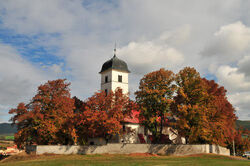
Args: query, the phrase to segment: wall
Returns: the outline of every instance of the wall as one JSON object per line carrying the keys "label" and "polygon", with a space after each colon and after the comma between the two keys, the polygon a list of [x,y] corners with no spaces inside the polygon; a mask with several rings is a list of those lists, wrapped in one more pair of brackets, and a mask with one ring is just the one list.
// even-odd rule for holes
{"label": "wall", "polygon": [[[123,72],[116,70],[111,69],[101,73],[101,90],[105,91],[103,90],[107,89],[109,93],[111,90],[114,91],[115,91],[117,87],[121,87],[119,88],[123,89],[123,93],[126,94],[129,92],[128,89],[128,74],[127,72]],[[118,82],[118,75],[122,75],[122,82]],[[108,76],[108,83],[105,83],[105,76]]]}
{"label": "wall", "polygon": [[127,133],[126,134],[122,134],[119,142],[122,143],[140,143],[140,141],[138,137],[138,134],[144,134],[144,127],[138,124],[135,124],[130,123],[126,124],[122,124],[125,125],[125,129]]}
{"label": "wall", "polygon": [[210,145],[206,144],[198,145],[182,145],[160,144],[121,144],[116,143],[118,144],[113,143],[115,144],[110,144],[99,146],[72,146],[54,145],[56,146],[50,145],[32,145],[26,146],[26,152],[29,153],[42,154],[46,153],[63,154],[103,154],[107,153],[112,154],[118,154],[141,153],[148,153],[166,155],[173,155],[177,156],[195,154],[206,153],[210,153],[224,155],[230,155],[230,154],[229,150],[223,147],[221,147],[217,145]]}
{"label": "wall", "polygon": [[[124,94],[127,94],[129,92],[128,89],[128,73],[124,72],[116,71],[117,70],[112,70],[112,91],[115,91],[119,86],[122,89]],[[118,75],[122,75],[122,82],[118,82]]]}
{"label": "wall", "polygon": [[[111,89],[111,81],[112,75],[111,70],[107,70],[109,71],[106,71],[102,73],[101,74],[101,90],[104,91],[105,91],[106,88],[108,91],[109,93]],[[105,83],[105,76],[108,76],[108,83]]]}

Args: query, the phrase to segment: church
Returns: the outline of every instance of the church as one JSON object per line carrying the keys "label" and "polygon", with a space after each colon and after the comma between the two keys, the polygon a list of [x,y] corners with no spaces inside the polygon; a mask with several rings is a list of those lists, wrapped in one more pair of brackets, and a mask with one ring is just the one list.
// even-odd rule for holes
{"label": "church", "polygon": [[[101,90],[108,94],[111,91],[115,91],[117,87],[121,88],[123,93],[129,95],[129,84],[128,80],[130,71],[126,62],[118,58],[116,54],[116,49],[114,49],[114,56],[103,64],[100,72],[101,78]],[[144,127],[139,121],[138,116],[139,118],[139,111],[132,111],[132,117],[128,117],[124,119],[121,123],[123,127],[122,126],[122,131],[120,135],[113,136],[108,142],[109,143],[151,143],[152,139],[151,133],[146,129]],[[162,133],[166,136],[167,143],[181,143],[181,144],[185,143],[185,138],[178,138],[177,132],[169,127],[165,126]],[[104,138],[92,138],[88,140],[88,144],[95,145],[102,145],[108,143]]]}

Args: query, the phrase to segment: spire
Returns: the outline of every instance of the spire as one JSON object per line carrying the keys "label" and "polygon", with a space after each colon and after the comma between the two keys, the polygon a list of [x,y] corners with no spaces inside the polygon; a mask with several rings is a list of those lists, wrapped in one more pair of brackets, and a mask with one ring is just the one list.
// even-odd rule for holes
{"label": "spire", "polygon": [[116,57],[116,43],[115,41],[114,52],[114,57]]}

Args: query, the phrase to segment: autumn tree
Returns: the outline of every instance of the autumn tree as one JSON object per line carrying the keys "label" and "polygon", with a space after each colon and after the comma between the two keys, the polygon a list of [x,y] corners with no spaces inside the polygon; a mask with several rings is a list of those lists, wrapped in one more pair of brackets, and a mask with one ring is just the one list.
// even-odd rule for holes
{"label": "autumn tree", "polygon": [[[250,150],[250,131],[248,130],[243,130],[243,128],[242,127],[235,131],[234,137],[235,149],[236,156],[237,155],[242,156],[243,153]],[[232,153],[233,145],[231,142],[228,147],[228,149],[229,147]]]}
{"label": "autumn tree", "polygon": [[112,136],[120,133],[122,127],[120,122],[123,121],[125,117],[130,116],[132,109],[136,108],[134,102],[130,100],[128,96],[122,93],[122,90],[118,88],[115,92],[111,92],[106,95],[106,93],[102,91],[103,92],[96,93],[85,102],[85,108],[81,110],[77,116],[78,117],[77,124],[79,128],[78,132],[80,140],[85,140],[85,142],[88,138],[99,137],[103,137],[108,141]]}
{"label": "autumn tree", "polygon": [[175,76],[173,72],[162,68],[162,69],[150,73],[145,75],[140,81],[139,89],[136,93],[135,91],[136,99],[136,100],[140,107],[140,111],[142,122],[143,125],[152,132],[152,135],[154,139],[154,142],[158,142],[162,134],[163,128],[163,127],[166,123],[166,117],[170,110],[170,106],[173,101],[173,95],[175,91],[175,87],[176,87],[173,83]]}
{"label": "autumn tree", "polygon": [[75,106],[74,111],[76,113],[83,113],[81,112],[85,111],[86,102],[82,101],[82,100],[75,96],[73,97],[74,101],[74,108]]}
{"label": "autumn tree", "polygon": [[71,99],[69,88],[70,83],[66,83],[64,79],[57,79],[59,80],[49,81],[43,85],[39,86],[37,94],[32,98],[31,102],[25,105],[24,103],[20,103],[16,109],[11,109],[9,113],[15,115],[11,118],[12,124],[17,125],[18,131],[15,136],[15,140],[18,144],[20,146],[28,142],[30,143],[43,144],[75,144],[77,140],[77,137],[73,122],[74,116],[74,99]]}
{"label": "autumn tree", "polygon": [[186,138],[187,143],[208,143],[210,140],[209,136],[211,135],[211,131],[208,126],[209,122],[207,117],[207,113],[209,112],[207,105],[210,99],[210,97],[202,80],[199,73],[193,68],[186,67],[177,74],[176,79],[176,83],[178,87],[177,94],[174,99],[176,101],[172,105],[172,110],[173,116],[177,119],[174,127],[178,130],[178,134]]}
{"label": "autumn tree", "polygon": [[24,103],[19,103],[16,109],[12,109],[8,112],[11,114],[16,114],[11,118],[12,124],[17,126],[17,133],[15,133],[15,143],[19,146],[17,147],[22,147],[22,145],[27,144],[31,144],[29,143],[35,142],[35,137],[34,139],[35,133],[35,132],[33,128],[33,125],[35,122],[30,112],[28,112],[27,108]]}
{"label": "autumn tree", "polygon": [[223,86],[219,86],[214,80],[208,80],[204,78],[202,80],[204,83],[207,90],[207,92],[211,97],[209,103],[207,103],[207,107],[211,107],[208,110],[207,117],[209,120],[209,128],[211,131],[210,139],[212,144],[218,144],[224,146],[231,144],[234,138],[234,133],[236,132],[235,127],[235,123],[237,118],[235,114],[235,110],[231,104],[227,99],[226,95],[226,91]]}

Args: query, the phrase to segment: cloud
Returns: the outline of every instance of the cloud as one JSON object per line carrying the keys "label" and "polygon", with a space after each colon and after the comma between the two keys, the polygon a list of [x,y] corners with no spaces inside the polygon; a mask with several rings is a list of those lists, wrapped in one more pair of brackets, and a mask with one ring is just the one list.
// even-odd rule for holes
{"label": "cloud", "polygon": [[218,80],[218,83],[223,86],[228,90],[228,98],[229,100],[233,105],[235,107],[237,116],[241,119],[248,120],[250,116],[249,112],[250,94],[250,80],[245,74],[240,71],[238,67],[231,67],[227,65],[223,65],[225,66],[221,66],[215,70],[215,73],[214,73]]}
{"label": "cloud", "polygon": [[153,70],[156,70],[160,68],[166,68],[171,69],[175,68],[179,66],[183,63],[184,59],[182,53],[174,48],[170,47],[167,45],[154,43],[153,41],[147,41],[145,42],[131,42],[126,46],[118,50],[118,53],[121,58],[126,60],[127,62],[133,70],[134,73],[140,74],[144,74]]}
{"label": "cloud", "polygon": [[9,108],[14,107],[20,102],[28,102],[35,93],[38,86],[48,80],[54,78],[48,75],[50,74],[45,74],[42,70],[34,66],[28,61],[21,57],[15,49],[8,45],[0,43],[0,100],[0,111],[4,116],[6,118],[10,117],[7,114]]}
{"label": "cloud", "polygon": [[250,28],[238,21],[234,23],[226,25],[221,27],[219,31],[218,31],[214,34],[214,38],[210,42],[204,49],[201,53],[205,56],[216,56],[220,59],[226,61],[232,61],[236,60],[241,57],[243,52],[248,49],[250,48]]}
{"label": "cloud", "polygon": [[237,115],[241,118],[239,119],[245,120],[249,120],[250,116],[250,110],[249,106],[250,100],[250,93],[249,91],[247,92],[236,93],[228,96],[229,101],[234,105],[237,112],[236,111]]}
{"label": "cloud", "polygon": [[37,1],[23,0],[18,2],[13,0],[3,2],[1,6],[5,9],[5,14],[1,16],[3,24],[6,28],[15,29],[19,33],[24,33],[28,35],[38,33],[55,33],[64,32],[69,30],[73,28],[75,24],[78,24],[74,18],[74,14],[77,12],[83,12],[82,14],[84,15],[84,10],[77,10],[81,5],[81,1],[75,1],[72,4],[71,1],[65,1],[57,0],[49,1],[51,0]]}
{"label": "cloud", "polygon": [[215,32],[212,38],[209,43],[205,44],[205,47],[201,53],[205,61],[209,62],[209,72],[213,75],[215,75],[217,80],[219,84],[225,87],[228,91],[228,97],[231,102],[235,108],[240,119],[249,119],[250,116],[249,111],[249,103],[250,81],[250,60],[249,56],[250,50],[250,27],[239,21],[233,23],[221,26],[218,31]]}
{"label": "cloud", "polygon": [[243,58],[239,60],[238,64],[239,68],[239,71],[243,73],[248,77],[250,77],[250,56],[244,56]]}
{"label": "cloud", "polygon": [[16,102],[26,96],[30,93],[30,88],[34,86],[32,85],[37,83],[36,79],[37,80],[41,80],[41,75],[36,68],[31,65],[19,55],[18,54],[15,49],[14,49],[7,45],[1,44],[0,45],[0,87],[1,91],[0,98],[1,104],[11,104]]}
{"label": "cloud", "polygon": [[235,67],[235,68],[228,66],[220,66],[217,70],[215,74],[220,84],[223,85],[231,92],[239,91],[243,91],[250,90],[250,80],[249,80],[245,77],[244,73],[242,73],[238,72],[238,68]]}

